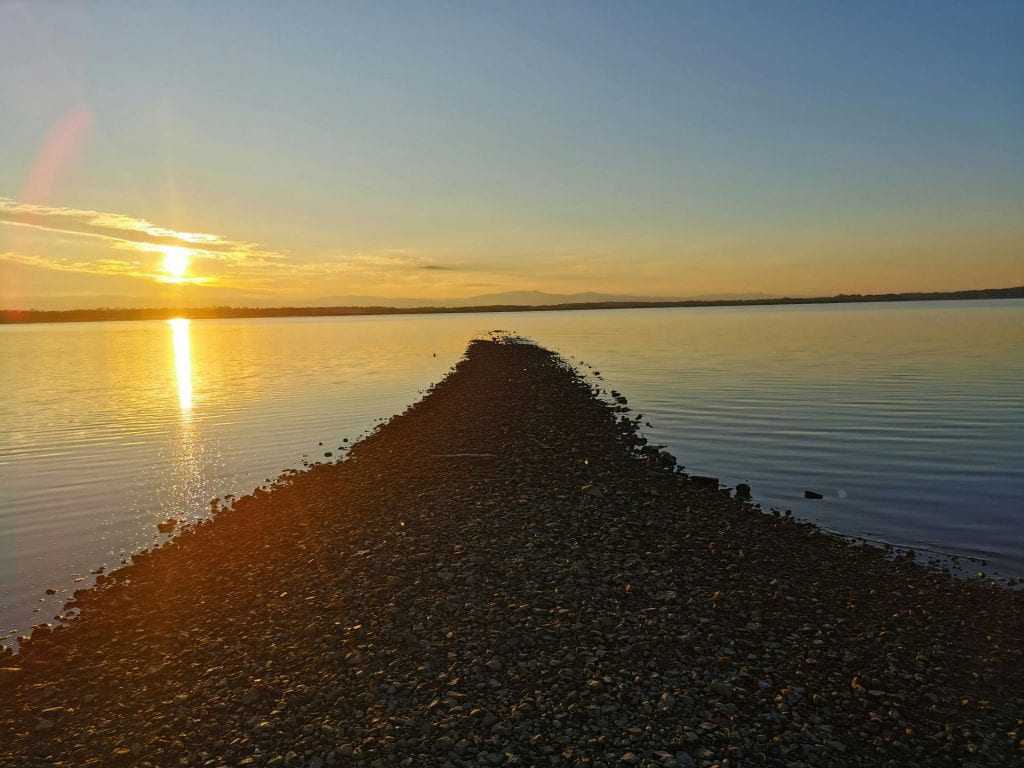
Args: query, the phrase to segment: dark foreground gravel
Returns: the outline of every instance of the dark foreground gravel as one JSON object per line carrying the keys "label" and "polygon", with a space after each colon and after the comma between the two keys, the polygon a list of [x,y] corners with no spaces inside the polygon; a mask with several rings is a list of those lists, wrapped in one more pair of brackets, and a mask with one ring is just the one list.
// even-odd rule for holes
{"label": "dark foreground gravel", "polygon": [[430,395],[356,446],[346,461],[282,478],[270,492],[258,491],[75,596],[81,617],[54,631],[38,629],[19,655],[0,658],[0,766],[322,766],[327,765],[1024,766],[1024,595],[964,580],[756,509],[683,477],[653,450],[644,455],[630,423],[549,352],[523,343],[481,341]]}

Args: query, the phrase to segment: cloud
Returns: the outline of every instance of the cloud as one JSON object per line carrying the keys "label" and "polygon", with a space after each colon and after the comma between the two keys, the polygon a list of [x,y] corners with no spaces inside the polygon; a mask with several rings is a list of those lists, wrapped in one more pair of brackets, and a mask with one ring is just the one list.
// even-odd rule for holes
{"label": "cloud", "polygon": [[170,281],[166,275],[147,270],[141,262],[115,259],[100,259],[88,261],[70,261],[14,252],[0,253],[0,262],[5,261],[43,269],[73,273],[130,277],[167,282],[187,283],[198,285],[215,282],[214,278],[204,277],[189,277]]}
{"label": "cloud", "polygon": [[6,261],[49,270],[106,275],[117,275],[144,278],[153,278],[152,274],[143,270],[139,262],[110,259],[103,259],[85,262],[72,262],[56,260],[40,256],[10,252],[0,253],[0,261]]}
{"label": "cloud", "polygon": [[193,255],[238,264],[264,264],[283,258],[282,254],[261,247],[254,243],[230,239],[216,234],[180,231],[156,225],[146,220],[122,214],[27,204],[0,197],[0,224],[34,229],[87,238],[101,239],[118,248],[138,251],[159,252],[163,246],[186,247]]}
{"label": "cloud", "polygon": [[[221,234],[177,230],[126,214],[30,204],[0,196],[0,231],[10,227],[8,253],[0,253],[0,266],[18,264],[48,271],[70,285],[86,276],[135,279],[140,282],[200,286],[205,289],[264,292],[268,295],[299,297],[329,292],[398,293],[414,289],[431,293],[460,291],[462,274],[476,270],[470,265],[448,261],[442,254],[396,245],[372,248],[340,247],[287,255],[250,241],[233,239]],[[187,270],[183,275],[167,269],[168,258],[180,255],[187,256]],[[31,233],[47,237],[38,243]],[[140,284],[137,291],[148,291]]]}

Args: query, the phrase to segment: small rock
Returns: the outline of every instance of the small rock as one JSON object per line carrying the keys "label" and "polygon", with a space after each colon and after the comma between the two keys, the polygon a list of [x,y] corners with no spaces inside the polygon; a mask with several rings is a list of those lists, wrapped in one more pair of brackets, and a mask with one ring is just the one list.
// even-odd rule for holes
{"label": "small rock", "polygon": [[260,694],[259,690],[254,687],[244,693],[240,698],[241,705],[249,706],[255,703],[259,700]]}
{"label": "small rock", "polygon": [[19,667],[0,667],[0,684],[9,682],[13,682],[21,677],[24,672],[23,668]]}
{"label": "small rock", "polygon": [[807,499],[823,499],[824,497],[823,495],[817,492],[809,490],[804,490],[804,497]]}

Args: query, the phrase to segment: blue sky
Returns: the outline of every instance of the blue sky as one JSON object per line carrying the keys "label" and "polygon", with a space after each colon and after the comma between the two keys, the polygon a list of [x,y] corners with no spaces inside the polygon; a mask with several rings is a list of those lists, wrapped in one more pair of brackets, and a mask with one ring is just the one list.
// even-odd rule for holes
{"label": "blue sky", "polygon": [[[514,289],[680,295],[954,289],[1024,282],[1024,3],[493,3],[105,3],[0,5],[0,198],[0,267],[6,304],[32,297],[132,295],[141,303],[171,289],[211,299],[255,297],[270,302],[325,295],[455,296]],[[177,232],[215,233],[228,247],[192,250],[188,281],[162,282],[162,249],[97,236],[95,212]]]}

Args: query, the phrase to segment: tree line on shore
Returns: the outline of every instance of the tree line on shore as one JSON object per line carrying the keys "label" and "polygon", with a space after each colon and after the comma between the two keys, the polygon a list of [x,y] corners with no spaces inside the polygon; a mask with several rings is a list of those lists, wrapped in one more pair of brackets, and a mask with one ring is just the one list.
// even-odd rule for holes
{"label": "tree line on shore", "polygon": [[243,307],[221,306],[190,308],[107,308],[64,310],[26,310],[8,309],[0,310],[0,324],[32,323],[160,320],[182,317],[193,319],[305,317],[327,316],[466,313],[684,307],[748,306],[915,301],[999,299],[1024,298],[1024,286],[1013,287],[942,292],[914,292],[875,294],[841,294],[825,297],[793,297],[738,299],[700,299],[669,301],[617,301],[549,304],[545,305],[509,305],[397,307],[382,306]]}

